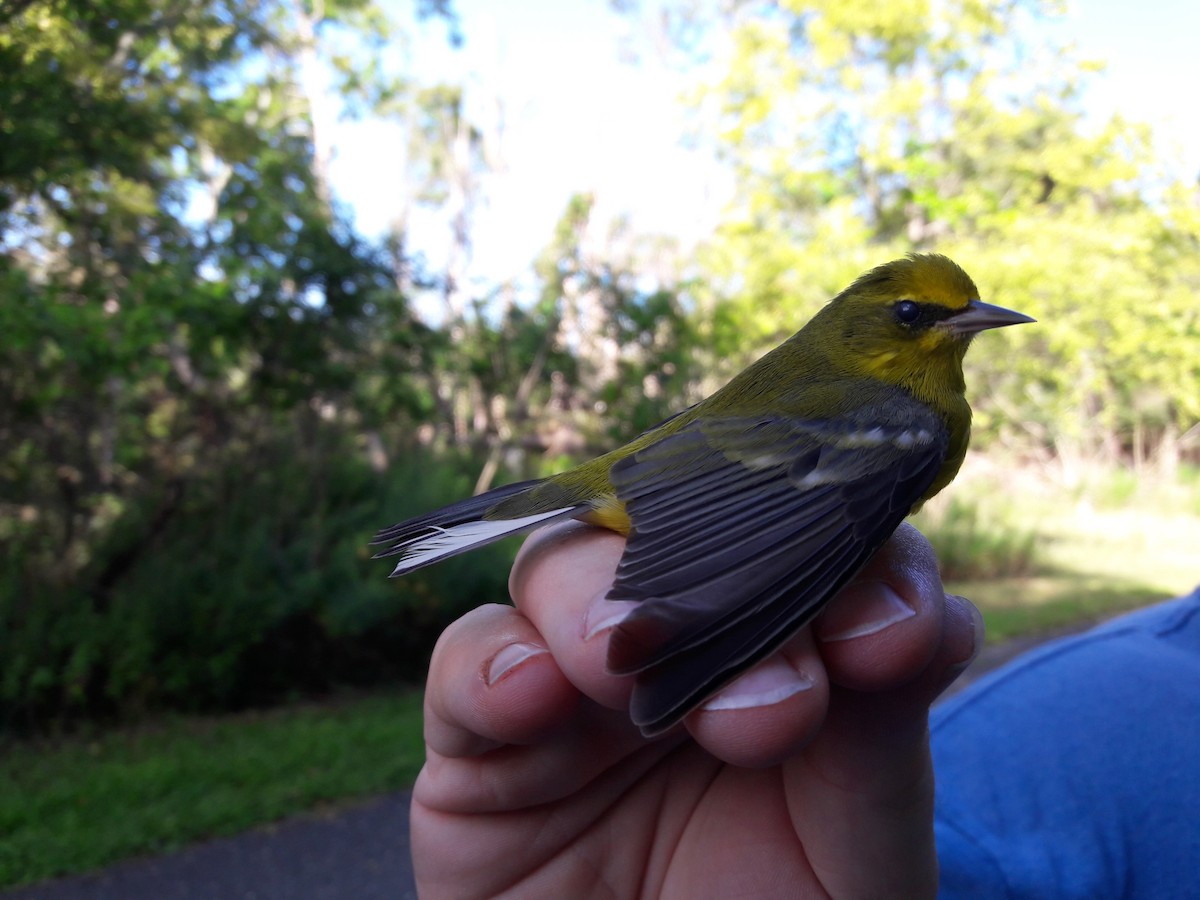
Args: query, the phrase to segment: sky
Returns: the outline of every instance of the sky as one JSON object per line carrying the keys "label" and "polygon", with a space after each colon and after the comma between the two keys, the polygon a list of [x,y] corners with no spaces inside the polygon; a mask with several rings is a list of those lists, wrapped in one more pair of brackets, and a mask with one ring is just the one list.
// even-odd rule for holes
{"label": "sky", "polygon": [[1119,111],[1129,117],[1151,124],[1164,149],[1179,149],[1185,170],[1193,176],[1200,172],[1200,117],[1196,113],[1200,88],[1200,54],[1196,48],[1200,32],[1200,4],[1190,0],[1148,0],[1142,3],[1125,0],[1076,0],[1071,5],[1065,27],[1085,56],[1107,62],[1107,70],[1098,77],[1087,99],[1097,113]]}
{"label": "sky", "polygon": [[[712,230],[729,186],[705,151],[684,147],[686,109],[679,98],[684,85],[679,76],[649,57],[636,64],[622,60],[621,45],[630,23],[610,10],[607,0],[456,0],[465,42],[459,51],[448,48],[445,24],[434,21],[412,26],[411,69],[424,79],[443,78],[464,83],[476,116],[494,116],[497,97],[503,110],[502,171],[486,183],[487,202],[475,217],[473,270],[480,284],[493,284],[521,276],[550,236],[572,192],[594,191],[600,222],[623,214],[639,232],[673,234],[686,246]],[[1190,178],[1200,172],[1200,116],[1193,114],[1200,77],[1196,38],[1200,33],[1200,4],[1194,0],[1073,0],[1060,27],[1084,57],[1108,63],[1087,94],[1088,110],[1101,118],[1114,111],[1151,124],[1162,149],[1177,155]],[[401,133],[398,127],[377,122],[342,122],[337,126],[331,177],[336,194],[351,206],[360,233],[378,237],[391,225],[403,196]],[[435,265],[438,241],[433,238],[426,249]],[[438,226],[427,218],[423,224],[432,233]]]}
{"label": "sky", "polygon": [[[610,11],[605,0],[528,0],[503,5],[485,0],[457,0],[466,44],[458,53],[447,49],[444,25],[432,21],[415,28],[414,70],[425,76],[464,81],[480,117],[494,114],[487,101],[499,93],[504,111],[502,155],[506,167],[487,184],[488,203],[476,214],[474,268],[495,283],[521,274],[546,243],[572,192],[593,191],[597,198],[596,214],[602,222],[624,213],[639,231],[675,234],[687,241],[712,230],[720,201],[711,182],[713,166],[703,153],[680,147],[685,115],[678,98],[681,87],[661,66],[624,64],[619,60],[619,45],[629,23]],[[353,207],[360,232],[376,235],[390,225],[403,183],[400,167],[382,160],[396,158],[400,129],[378,123],[342,123],[331,173],[335,191]]]}

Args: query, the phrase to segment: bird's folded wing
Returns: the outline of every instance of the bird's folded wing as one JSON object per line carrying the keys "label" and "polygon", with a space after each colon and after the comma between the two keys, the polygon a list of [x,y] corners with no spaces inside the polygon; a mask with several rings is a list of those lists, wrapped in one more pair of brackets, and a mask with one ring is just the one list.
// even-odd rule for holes
{"label": "bird's folded wing", "polygon": [[890,406],[881,425],[878,408],[819,421],[773,416],[701,419],[614,465],[611,480],[631,519],[632,529],[609,599],[641,602],[611,634],[608,667],[615,673],[639,673],[631,714],[647,734],[664,730],[721,687],[774,650],[811,619],[886,540],[935,479],[947,453],[947,430],[930,410],[905,397]]}

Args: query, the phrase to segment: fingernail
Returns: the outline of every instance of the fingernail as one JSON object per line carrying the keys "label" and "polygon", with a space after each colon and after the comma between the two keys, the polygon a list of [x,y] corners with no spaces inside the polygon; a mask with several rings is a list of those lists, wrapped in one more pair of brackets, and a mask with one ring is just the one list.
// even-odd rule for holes
{"label": "fingernail", "polygon": [[813,687],[814,681],[809,675],[795,669],[779,656],[775,656],[742,676],[708,700],[701,708],[705,710],[722,710],[741,709],[772,705]]}
{"label": "fingernail", "polygon": [[627,617],[632,610],[638,605],[635,601],[612,601],[607,599],[608,587],[602,593],[597,594],[585,612],[582,631],[584,641],[589,640],[608,629],[614,627]]}
{"label": "fingernail", "polygon": [[535,656],[548,653],[547,648],[530,643],[515,642],[504,647],[494,655],[486,667],[485,681],[489,687],[494,684],[522,663]]}
{"label": "fingernail", "polygon": [[894,588],[883,582],[859,582],[845,589],[822,619],[818,633],[820,639],[827,642],[848,640],[876,633],[898,622],[916,615],[916,611],[904,601]]}

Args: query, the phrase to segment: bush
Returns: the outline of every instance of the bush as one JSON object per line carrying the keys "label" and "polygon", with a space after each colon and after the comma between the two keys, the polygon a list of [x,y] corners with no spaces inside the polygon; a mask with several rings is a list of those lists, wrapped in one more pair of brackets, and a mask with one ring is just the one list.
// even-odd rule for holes
{"label": "bush", "polygon": [[422,678],[433,643],[446,624],[475,604],[504,599],[512,546],[493,547],[390,582],[388,561],[372,561],[367,541],[378,528],[469,494],[473,476],[470,465],[455,460],[435,462],[420,452],[395,461],[384,476],[375,473],[342,441],[328,447],[298,455],[292,444],[280,443],[220,466],[221,476],[145,497],[121,512],[77,580],[60,584],[44,567],[33,565],[33,537],[28,534],[6,542],[0,560],[0,721],[27,729],[79,717],[127,717],[151,709],[206,710],[235,709],[343,687]]}
{"label": "bush", "polygon": [[982,578],[1015,577],[1032,574],[1038,568],[1036,532],[1013,522],[1009,517],[994,511],[983,511],[978,503],[953,498],[933,509],[927,509],[916,524],[926,534],[936,551],[943,580],[961,580]]}

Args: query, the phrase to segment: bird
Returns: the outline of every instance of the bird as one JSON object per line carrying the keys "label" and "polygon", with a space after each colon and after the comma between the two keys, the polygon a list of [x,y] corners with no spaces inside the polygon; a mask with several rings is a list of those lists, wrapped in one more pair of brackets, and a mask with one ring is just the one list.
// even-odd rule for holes
{"label": "bird", "polygon": [[963,360],[972,338],[983,330],[1036,321],[1021,313],[982,301],[971,276],[946,256],[925,252],[890,261],[864,273],[824,305],[798,332],[743,370],[722,388],[616,449],[551,477],[505,485],[379,531],[371,543],[387,545],[375,557],[399,555],[393,577],[512,535],[570,518],[619,532],[627,539],[608,598],[635,604],[609,634],[606,664],[611,674],[634,676],[629,717],[647,738],[664,733],[803,628],[868,561],[906,517],[953,480],[966,456],[972,412],[965,396]]}

